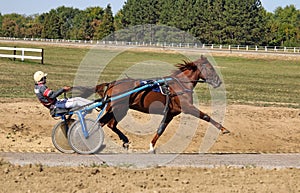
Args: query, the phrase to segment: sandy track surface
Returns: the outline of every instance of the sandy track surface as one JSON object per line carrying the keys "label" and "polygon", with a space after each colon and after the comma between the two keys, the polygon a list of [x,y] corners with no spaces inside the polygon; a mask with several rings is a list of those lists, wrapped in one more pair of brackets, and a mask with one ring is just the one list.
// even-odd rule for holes
{"label": "sandy track surface", "polygon": [[[53,146],[51,140],[51,129],[57,121],[50,117],[48,112],[38,101],[31,99],[0,99],[0,112],[2,116],[0,120],[0,173],[1,177],[0,184],[0,192],[300,192],[300,173],[299,164],[300,142],[300,110],[296,109],[273,107],[258,107],[243,105],[231,105],[227,107],[224,125],[233,133],[217,137],[212,147],[208,150],[208,154],[198,154],[205,134],[208,127],[207,123],[200,121],[198,127],[193,136],[189,138],[189,142],[182,156],[168,157],[178,154],[160,154],[154,155],[144,154],[148,149],[148,145],[153,136],[152,132],[148,135],[133,135],[124,124],[121,128],[128,136],[131,142],[129,152],[124,152],[121,147],[121,142],[108,128],[104,128],[106,140],[106,146],[101,155],[84,156],[75,154],[68,155],[59,153]],[[158,142],[158,148],[169,142],[175,132],[180,119],[175,119]],[[138,120],[148,120],[147,116],[130,112],[132,117]],[[155,165],[156,155],[161,156],[159,163],[163,163]],[[209,107],[201,106],[204,111],[209,112]],[[119,152],[123,154],[110,155],[109,152]],[[50,167],[51,163],[55,165],[65,165],[61,166]],[[144,165],[153,167],[143,169]],[[123,156],[118,159],[114,156]],[[138,158],[133,156],[138,153]],[[168,168],[163,164],[168,163]],[[10,160],[13,164],[6,162]]]}
{"label": "sandy track surface", "polygon": [[198,167],[202,168],[227,167],[235,167],[239,168],[252,167],[258,167],[268,169],[296,168],[300,169],[300,154],[139,154],[135,153],[127,154],[105,154],[87,155],[51,153],[2,153],[0,155],[3,159],[17,165],[40,164],[47,166],[81,166],[104,165],[116,167],[125,166],[132,169],[143,168],[164,167],[162,166],[171,167]]}
{"label": "sandy track surface", "polygon": [[[211,146],[206,153],[300,153],[300,110],[296,109],[275,107],[258,107],[243,105],[230,105],[226,107],[224,126],[230,130],[232,134],[216,136],[213,142],[216,142]],[[0,99],[0,111],[1,115],[0,124],[0,152],[57,152],[51,141],[51,137],[52,127],[59,121],[52,118],[47,110],[36,99]],[[163,151],[162,153],[199,153],[203,138],[209,128],[209,124],[203,121],[199,121],[195,131],[189,135],[185,135],[191,128],[189,117],[183,124],[182,129],[178,129],[177,125],[181,124],[181,116],[173,120],[159,140],[157,145],[158,151],[165,143],[171,143],[171,146],[178,147],[184,142],[183,151],[176,152],[176,148]],[[149,144],[157,128],[151,121],[149,116],[131,111],[127,117],[131,118],[138,126],[145,125],[149,127],[133,130],[132,127],[125,119],[121,122],[120,128],[128,137],[131,143],[129,152],[143,153],[148,152]],[[115,134],[111,132],[109,128],[104,127],[105,135],[105,148],[103,153],[116,153],[120,152],[124,153],[121,142]],[[183,137],[174,142],[170,141],[175,134]],[[199,106],[203,111],[210,113],[209,107],[205,106]],[[159,116],[155,124],[159,124],[160,120]],[[92,116],[96,116],[98,112],[94,112]]]}
{"label": "sandy track surface", "polygon": [[0,173],[1,177],[0,184],[1,185],[0,192],[83,192],[123,192],[138,193],[143,192],[160,193],[175,193],[182,192],[186,193],[213,192],[281,192],[297,193],[300,192],[300,169],[272,169],[272,170],[249,166],[243,168],[225,167],[218,167],[209,169],[205,168],[183,167],[157,167],[149,169],[130,169],[125,166],[121,167],[91,166],[87,167],[83,166],[79,167],[49,167],[38,164],[22,166],[6,164],[1,161],[0,168]]}

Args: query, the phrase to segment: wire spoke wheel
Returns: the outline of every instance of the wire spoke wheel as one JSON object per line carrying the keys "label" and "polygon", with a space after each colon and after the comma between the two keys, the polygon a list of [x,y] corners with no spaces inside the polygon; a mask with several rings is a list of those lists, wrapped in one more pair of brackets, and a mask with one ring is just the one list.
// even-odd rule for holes
{"label": "wire spoke wheel", "polygon": [[75,152],[79,153],[80,154],[91,154],[99,152],[103,143],[104,139],[104,133],[102,127],[101,127],[99,122],[95,122],[94,120],[87,118],[88,119],[84,119],[85,126],[88,133],[88,137],[85,137],[82,128],[82,126],[79,120],[73,123],[68,133],[69,140],[69,144]]}
{"label": "wire spoke wheel", "polygon": [[[69,144],[67,135],[68,133],[68,131],[65,124],[65,121],[60,121],[60,122],[56,124],[53,128],[52,133],[52,142],[56,149],[63,153],[74,153],[74,151],[70,145]],[[73,119],[69,119],[71,120],[67,120],[68,128],[77,120]]]}

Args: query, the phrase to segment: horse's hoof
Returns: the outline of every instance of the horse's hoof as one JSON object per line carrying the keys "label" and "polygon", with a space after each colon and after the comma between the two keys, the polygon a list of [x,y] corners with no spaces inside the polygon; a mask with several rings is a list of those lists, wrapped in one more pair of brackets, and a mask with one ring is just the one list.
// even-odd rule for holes
{"label": "horse's hoof", "polygon": [[225,129],[223,130],[222,131],[223,136],[225,134],[229,134],[231,132],[229,130]]}
{"label": "horse's hoof", "polygon": [[128,150],[129,148],[129,143],[123,143],[123,145],[122,145],[124,149]]}
{"label": "horse's hoof", "polygon": [[151,149],[153,150],[149,150],[148,153],[152,154],[156,154],[156,153],[155,149]]}
{"label": "horse's hoof", "polygon": [[150,147],[148,152],[154,154],[156,153],[154,148],[152,144],[153,143],[150,143]]}

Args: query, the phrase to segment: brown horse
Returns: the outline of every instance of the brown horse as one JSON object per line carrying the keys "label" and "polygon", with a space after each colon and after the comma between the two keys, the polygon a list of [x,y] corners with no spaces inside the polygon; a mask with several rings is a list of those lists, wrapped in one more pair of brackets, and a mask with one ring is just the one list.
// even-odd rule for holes
{"label": "brown horse", "polygon": [[[184,64],[178,64],[175,66],[179,69],[175,71],[169,76],[163,77],[166,81],[160,85],[161,92],[157,92],[150,88],[136,92],[120,99],[108,103],[106,114],[99,120],[102,126],[106,125],[116,133],[123,142],[123,147],[128,149],[129,140],[117,127],[118,122],[124,118],[129,108],[146,113],[164,114],[164,117],[155,135],[150,144],[150,151],[154,151],[155,144],[164,131],[167,126],[173,118],[182,112],[183,113],[189,114],[211,123],[224,134],[229,132],[228,130],[205,113],[196,108],[193,104],[193,99],[192,94],[194,89],[198,82],[205,82],[211,85],[215,88],[219,87],[222,83],[215,70],[206,57],[202,56],[197,60],[193,62],[184,61]],[[141,80],[127,78],[108,83],[104,83],[96,86],[96,92],[103,97],[113,97],[139,87],[141,84]],[[147,81],[152,83],[157,79]]]}

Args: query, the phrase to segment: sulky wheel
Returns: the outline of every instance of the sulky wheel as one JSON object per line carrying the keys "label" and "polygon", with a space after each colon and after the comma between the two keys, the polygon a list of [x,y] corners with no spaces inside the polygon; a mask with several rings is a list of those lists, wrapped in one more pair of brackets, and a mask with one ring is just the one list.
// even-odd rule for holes
{"label": "sulky wheel", "polygon": [[[52,134],[52,142],[56,149],[63,153],[74,153],[74,151],[71,147],[68,142],[68,138],[67,136],[68,132],[66,128],[65,121],[60,121],[53,127]],[[71,120],[67,120],[68,125],[68,129],[76,120],[74,119],[69,119]]]}
{"label": "sulky wheel", "polygon": [[80,121],[78,120],[72,124],[71,128],[69,129],[68,136],[69,144],[75,152],[79,153],[80,154],[90,154],[97,153],[100,149],[103,143],[104,139],[104,133],[102,127],[101,127],[99,122],[95,122],[94,120],[87,118],[88,119],[84,119],[86,130],[88,131],[88,135],[87,139],[84,135]]}

